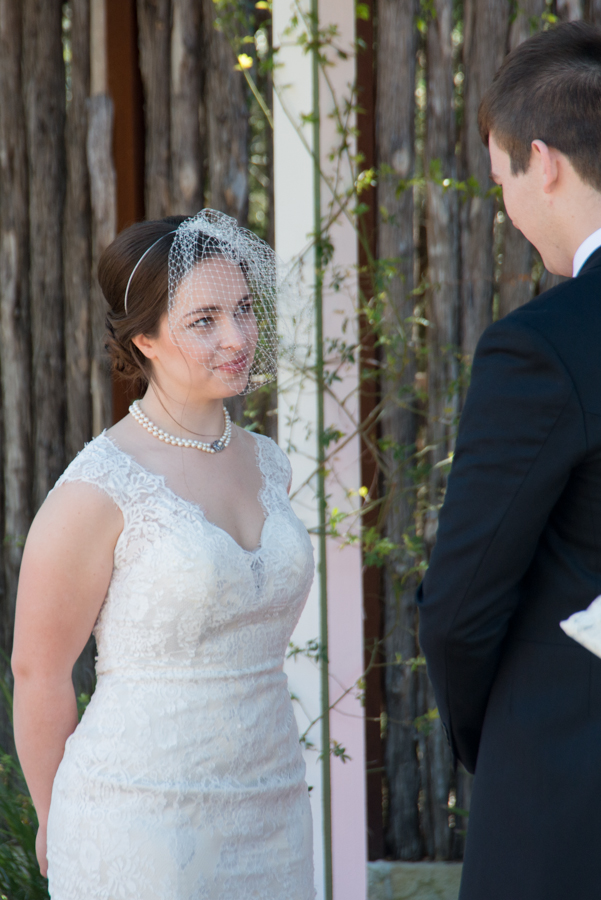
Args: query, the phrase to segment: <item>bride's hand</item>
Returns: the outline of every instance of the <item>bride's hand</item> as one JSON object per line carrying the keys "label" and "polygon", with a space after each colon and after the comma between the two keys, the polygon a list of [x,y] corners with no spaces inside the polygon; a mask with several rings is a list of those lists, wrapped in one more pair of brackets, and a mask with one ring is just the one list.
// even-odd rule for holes
{"label": "bride's hand", "polygon": [[46,828],[39,826],[36,838],[36,854],[42,876],[47,878],[47,870],[48,866],[47,859],[47,843]]}

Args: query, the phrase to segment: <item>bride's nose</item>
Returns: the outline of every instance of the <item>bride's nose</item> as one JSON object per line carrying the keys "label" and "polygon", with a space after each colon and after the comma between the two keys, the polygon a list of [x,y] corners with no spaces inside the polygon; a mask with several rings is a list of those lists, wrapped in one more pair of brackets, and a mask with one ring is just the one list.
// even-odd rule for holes
{"label": "bride's nose", "polygon": [[220,339],[220,345],[222,349],[235,350],[242,349],[246,343],[246,339],[244,333],[238,325],[233,316],[227,316],[222,324]]}

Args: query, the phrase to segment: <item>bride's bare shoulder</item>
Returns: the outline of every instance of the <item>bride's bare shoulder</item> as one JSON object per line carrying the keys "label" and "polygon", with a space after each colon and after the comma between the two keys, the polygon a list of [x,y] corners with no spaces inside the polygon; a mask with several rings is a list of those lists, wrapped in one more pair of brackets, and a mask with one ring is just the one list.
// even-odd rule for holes
{"label": "bride's bare shoulder", "polygon": [[74,527],[97,529],[99,534],[119,535],[123,528],[123,515],[120,507],[117,486],[118,481],[114,446],[102,436],[88,444],[69,465],[43,503],[34,520],[34,525],[70,532]]}
{"label": "bride's bare shoulder", "polygon": [[81,481],[65,481],[49,494],[35,517],[28,535],[27,542],[30,546],[42,543],[53,546],[57,553],[62,546],[76,548],[81,552],[87,545],[106,548],[106,552],[111,554],[124,526],[123,514],[110,496],[95,485]]}

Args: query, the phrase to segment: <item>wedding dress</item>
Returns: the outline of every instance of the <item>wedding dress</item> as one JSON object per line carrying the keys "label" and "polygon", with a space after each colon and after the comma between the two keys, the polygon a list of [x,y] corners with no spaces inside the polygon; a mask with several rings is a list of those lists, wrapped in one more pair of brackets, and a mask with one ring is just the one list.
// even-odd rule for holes
{"label": "wedding dress", "polygon": [[49,888],[52,900],[308,900],[314,897],[312,861],[312,819],[297,728],[283,667],[288,641],[306,600],[313,575],[312,547],[307,531],[292,511],[287,494],[291,468],[285,455],[271,439],[256,434],[256,454],[263,481],[260,499],[265,515],[260,546],[246,552],[228,533],[208,521],[200,508],[171,491],[162,477],[147,471],[103,434],[87,445],[57,482],[79,481],[94,485],[108,494],[122,511],[125,526],[115,546],[113,576],[94,630],[97,646],[97,688],[79,725],[69,738],[54,782],[48,825]]}

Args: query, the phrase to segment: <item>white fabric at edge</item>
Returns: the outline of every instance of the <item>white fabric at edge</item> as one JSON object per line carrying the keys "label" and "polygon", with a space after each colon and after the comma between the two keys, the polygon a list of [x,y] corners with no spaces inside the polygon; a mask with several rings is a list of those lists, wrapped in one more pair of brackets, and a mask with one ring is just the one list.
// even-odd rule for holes
{"label": "white fabric at edge", "polygon": [[587,260],[601,245],[601,227],[586,238],[579,247],[574,255],[573,264],[573,277],[576,277]]}

